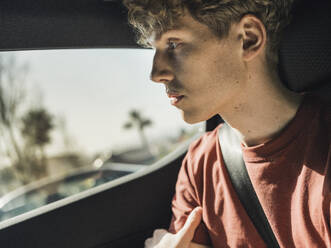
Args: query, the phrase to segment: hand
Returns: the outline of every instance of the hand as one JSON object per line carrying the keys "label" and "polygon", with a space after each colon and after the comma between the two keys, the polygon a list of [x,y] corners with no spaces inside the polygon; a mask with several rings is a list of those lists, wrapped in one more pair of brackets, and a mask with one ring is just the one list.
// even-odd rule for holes
{"label": "hand", "polygon": [[181,230],[175,234],[170,233],[163,229],[158,229],[154,231],[153,237],[146,240],[145,243],[145,248],[189,248],[191,242],[193,238],[196,229],[199,225],[201,221],[202,217],[202,207],[197,207],[189,215],[185,224]]}

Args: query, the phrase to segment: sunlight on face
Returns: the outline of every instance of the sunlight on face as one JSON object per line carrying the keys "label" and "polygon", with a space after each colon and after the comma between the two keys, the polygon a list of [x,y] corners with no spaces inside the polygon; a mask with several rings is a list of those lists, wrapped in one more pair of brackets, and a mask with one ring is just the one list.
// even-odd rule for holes
{"label": "sunlight on face", "polygon": [[235,36],[230,36],[221,40],[215,36],[208,27],[196,21],[191,16],[187,15],[178,20],[177,29],[172,29],[162,34],[158,39],[153,41],[153,45],[156,51],[154,57],[153,67],[151,77],[154,82],[163,83],[170,93],[168,97],[176,97],[172,104],[182,111],[182,115],[184,120],[189,123],[194,123],[207,120],[213,116],[222,112],[227,104],[238,95],[238,93],[242,88],[242,82],[244,82],[243,73],[244,68],[240,60],[240,53],[241,43]]}

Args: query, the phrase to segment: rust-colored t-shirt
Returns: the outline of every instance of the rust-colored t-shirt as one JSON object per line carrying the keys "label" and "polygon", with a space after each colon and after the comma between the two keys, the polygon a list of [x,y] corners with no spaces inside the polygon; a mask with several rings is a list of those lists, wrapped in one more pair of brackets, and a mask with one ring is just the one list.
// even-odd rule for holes
{"label": "rust-colored t-shirt", "polygon": [[[320,248],[331,247],[330,216],[331,146],[331,107],[310,96],[306,96],[294,118],[281,133],[278,137],[263,144],[251,147],[242,147],[244,160],[254,188],[275,235],[281,247],[316,247]],[[218,128],[206,134],[191,145],[180,171],[172,204],[173,216],[169,231],[174,233],[181,229],[192,209],[197,206],[203,206],[203,221],[196,231],[193,241],[202,244],[209,245],[215,248],[222,247],[252,247],[257,248],[266,246],[247,215],[233,189],[223,161],[218,139]]]}

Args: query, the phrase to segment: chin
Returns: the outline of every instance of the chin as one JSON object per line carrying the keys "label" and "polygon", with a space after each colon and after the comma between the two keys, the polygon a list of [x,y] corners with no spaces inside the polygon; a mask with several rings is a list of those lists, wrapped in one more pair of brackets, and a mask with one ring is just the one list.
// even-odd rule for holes
{"label": "chin", "polygon": [[204,117],[200,115],[188,112],[182,111],[181,110],[181,114],[184,121],[189,124],[195,124],[200,122],[205,121],[209,119],[208,117]]}

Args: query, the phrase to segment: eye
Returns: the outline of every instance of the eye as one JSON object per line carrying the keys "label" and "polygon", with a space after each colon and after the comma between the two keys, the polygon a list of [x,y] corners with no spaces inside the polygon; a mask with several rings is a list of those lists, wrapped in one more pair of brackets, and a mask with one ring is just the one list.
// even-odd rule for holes
{"label": "eye", "polygon": [[171,40],[169,40],[168,43],[168,48],[169,50],[173,50],[177,48],[179,44],[179,42]]}
{"label": "eye", "polygon": [[175,49],[177,47],[177,43],[172,41],[171,40],[168,44],[168,47],[171,49]]}

